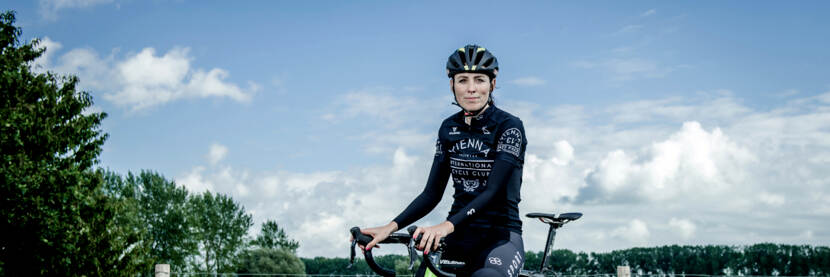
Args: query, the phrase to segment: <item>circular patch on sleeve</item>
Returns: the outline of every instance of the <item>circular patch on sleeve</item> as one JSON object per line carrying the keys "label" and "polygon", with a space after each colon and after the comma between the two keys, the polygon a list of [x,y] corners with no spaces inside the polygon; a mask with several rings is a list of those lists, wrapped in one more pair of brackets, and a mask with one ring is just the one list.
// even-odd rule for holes
{"label": "circular patch on sleeve", "polygon": [[502,152],[506,152],[511,154],[519,158],[523,137],[521,131],[517,128],[510,128],[502,133],[501,137],[499,138],[497,147],[497,151]]}

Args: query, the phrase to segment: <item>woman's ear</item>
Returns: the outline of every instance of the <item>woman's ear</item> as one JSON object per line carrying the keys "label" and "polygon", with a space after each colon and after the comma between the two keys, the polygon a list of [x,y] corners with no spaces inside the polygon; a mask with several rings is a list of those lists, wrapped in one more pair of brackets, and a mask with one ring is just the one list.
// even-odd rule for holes
{"label": "woman's ear", "polygon": [[454,91],[454,78],[450,78],[449,82],[451,91],[454,95],[455,92]]}

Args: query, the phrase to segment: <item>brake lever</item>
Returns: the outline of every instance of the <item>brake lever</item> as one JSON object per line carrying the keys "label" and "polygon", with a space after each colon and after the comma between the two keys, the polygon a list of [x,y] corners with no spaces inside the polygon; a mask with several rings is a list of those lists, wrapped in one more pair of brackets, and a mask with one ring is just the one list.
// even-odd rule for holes
{"label": "brake lever", "polygon": [[[411,270],[414,268],[414,264],[416,260],[418,255],[416,250],[415,247],[415,239],[410,239],[408,246],[408,251],[410,260],[410,264],[408,269]],[[415,231],[416,231],[417,227],[418,226],[412,226],[408,227],[407,230],[411,238],[413,236]]]}
{"label": "brake lever", "polygon": [[355,247],[357,243],[357,241],[356,239],[352,241],[350,249],[350,261],[348,267],[347,265],[347,269],[351,269],[353,267],[354,263],[355,255],[356,257]]}
{"label": "brake lever", "polygon": [[350,263],[347,268],[353,267],[355,255],[356,257],[355,246],[359,243],[364,245],[370,242],[372,238],[368,236],[361,233],[360,228],[355,226],[350,229],[351,234],[353,239],[350,250]]}

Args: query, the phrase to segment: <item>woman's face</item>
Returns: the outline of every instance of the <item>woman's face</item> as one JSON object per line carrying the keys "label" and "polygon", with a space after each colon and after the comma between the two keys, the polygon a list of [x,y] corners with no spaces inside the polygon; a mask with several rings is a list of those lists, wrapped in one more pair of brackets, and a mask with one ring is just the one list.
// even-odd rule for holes
{"label": "woman's face", "polygon": [[486,74],[478,73],[458,73],[450,81],[456,100],[462,108],[469,111],[473,111],[481,109],[487,104],[492,87],[495,86],[495,80],[491,80]]}

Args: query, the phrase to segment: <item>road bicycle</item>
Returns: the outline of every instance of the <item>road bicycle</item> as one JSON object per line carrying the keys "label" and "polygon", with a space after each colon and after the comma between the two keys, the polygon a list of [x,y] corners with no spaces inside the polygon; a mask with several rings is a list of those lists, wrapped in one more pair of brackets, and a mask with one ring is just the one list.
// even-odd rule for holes
{"label": "road bicycle", "polygon": [[[582,213],[571,212],[558,215],[543,213],[529,213],[525,217],[537,219],[549,225],[547,239],[541,264],[538,270],[520,270],[518,277],[538,277],[554,274],[551,264],[552,249],[557,230],[566,224],[582,217]],[[464,262],[442,259],[442,254],[446,245],[443,237],[436,250],[422,255],[422,261],[433,274],[439,277],[456,277],[456,272],[464,266]],[[411,226],[407,228],[407,233],[393,233],[379,244],[401,244],[406,245],[410,260],[409,269],[412,269],[418,255],[415,246],[419,244],[420,238],[411,239],[417,227]],[[362,246],[370,242],[373,238],[360,232],[360,227],[353,227],[349,230],[354,239],[350,248],[350,268],[354,263],[355,255],[355,249],[358,244]],[[371,249],[364,252],[364,259],[373,271],[383,277],[396,277],[395,271],[379,266],[375,261]]]}

